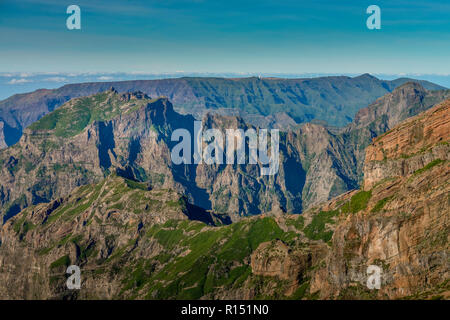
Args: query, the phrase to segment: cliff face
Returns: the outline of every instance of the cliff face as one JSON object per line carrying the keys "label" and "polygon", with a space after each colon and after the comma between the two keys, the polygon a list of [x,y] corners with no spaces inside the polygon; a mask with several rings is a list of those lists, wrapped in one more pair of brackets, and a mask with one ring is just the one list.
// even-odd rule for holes
{"label": "cliff face", "polygon": [[429,91],[417,83],[409,82],[400,86],[361,110],[357,113],[353,122],[343,129],[335,132],[320,125],[312,124],[306,124],[299,131],[299,138],[303,143],[305,157],[302,162],[308,170],[303,195],[305,204],[304,208],[308,208],[330,199],[359,186],[363,180],[363,168],[365,161],[365,151],[374,138],[381,135],[406,119],[429,109],[440,102],[450,98],[450,90],[434,91]]}
{"label": "cliff face", "polygon": [[450,137],[450,132],[449,128],[450,116],[448,108],[449,104],[448,100],[436,108],[431,109],[417,116],[410,119],[384,135],[376,139],[373,144],[368,147],[366,153],[366,160],[364,170],[364,187],[368,189],[378,182],[385,178],[393,176],[405,176],[410,174],[436,160],[449,160],[448,148],[446,142]]}
{"label": "cliff face", "polygon": [[398,87],[392,92],[378,99],[369,106],[358,111],[352,123],[348,125],[340,135],[345,142],[347,152],[353,156],[354,160],[352,164],[354,169],[352,179],[358,181],[362,181],[364,161],[366,153],[365,149],[372,141],[372,139],[381,135],[408,118],[418,114],[447,99],[450,98],[450,90],[434,91],[428,91],[418,83],[409,82]]}
{"label": "cliff face", "polygon": [[2,121],[0,121],[0,149],[6,148],[7,146],[5,139],[4,130],[4,122]]}
{"label": "cliff face", "polygon": [[[367,149],[364,170],[364,189],[353,195],[348,195],[350,206],[333,203],[330,208],[340,213],[338,222],[335,229],[329,254],[326,260],[326,267],[319,269],[313,278],[311,290],[320,290],[322,297],[356,298],[360,296],[372,296],[376,298],[398,298],[408,296],[427,298],[434,295],[438,297],[449,297],[450,289],[447,284],[450,270],[448,261],[450,204],[448,196],[450,191],[449,137],[450,127],[449,117],[450,111],[450,99],[419,115],[408,120],[377,139]],[[364,288],[367,277],[366,269],[369,264],[377,265],[383,268],[381,289],[370,292]],[[354,214],[341,214],[352,207],[353,201]]]}
{"label": "cliff face", "polygon": [[[253,275],[274,278],[283,281],[283,289],[282,294],[288,297],[296,294],[300,291],[304,291],[300,294],[305,294],[307,282],[305,281],[310,275],[313,268],[317,267],[324,258],[327,251],[327,246],[322,243],[309,243],[309,240],[303,238],[303,244],[301,247],[289,246],[280,240],[276,240],[261,243],[256,250],[252,253],[250,263]],[[277,222],[283,225],[285,221],[279,219]]]}

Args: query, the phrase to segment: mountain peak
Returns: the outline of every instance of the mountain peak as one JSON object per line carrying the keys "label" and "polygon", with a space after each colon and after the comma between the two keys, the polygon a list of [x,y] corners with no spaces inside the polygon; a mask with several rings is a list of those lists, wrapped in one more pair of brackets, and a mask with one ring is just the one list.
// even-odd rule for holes
{"label": "mountain peak", "polygon": [[46,115],[42,118],[28,127],[32,131],[43,131],[50,132],[60,137],[68,137],[76,135],[81,132],[91,123],[95,121],[105,121],[110,120],[120,115],[140,108],[156,102],[157,100],[152,100],[146,95],[141,92],[129,93],[121,95],[113,88],[111,89],[85,97],[76,98],[69,101],[56,110]]}
{"label": "mountain peak", "polygon": [[117,94],[119,92],[112,86],[111,86],[108,91],[112,92],[113,93]]}
{"label": "mountain peak", "polygon": [[407,90],[416,90],[421,92],[425,92],[426,90],[419,82],[415,81],[409,81],[401,85],[394,89],[392,93],[394,94],[397,92],[399,92]]}
{"label": "mountain peak", "polygon": [[361,75],[354,77],[357,79],[370,79],[379,80],[379,79],[372,75],[368,73],[365,73]]}
{"label": "mountain peak", "polygon": [[122,94],[121,96],[121,100],[124,101],[129,101],[133,99],[141,100],[144,99],[151,99],[151,97],[141,91],[135,91],[133,92],[127,92]]}

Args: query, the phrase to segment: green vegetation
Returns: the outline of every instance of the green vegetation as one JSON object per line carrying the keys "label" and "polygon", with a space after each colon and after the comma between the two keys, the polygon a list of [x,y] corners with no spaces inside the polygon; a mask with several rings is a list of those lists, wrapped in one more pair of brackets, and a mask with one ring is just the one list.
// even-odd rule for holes
{"label": "green vegetation", "polygon": [[304,228],[305,237],[306,235],[309,239],[316,240],[322,240],[328,242],[332,239],[333,231],[327,229],[326,226],[328,224],[334,224],[335,222],[333,218],[338,215],[339,212],[336,210],[334,211],[321,211],[313,216],[312,222]]}
{"label": "green vegetation", "polygon": [[50,268],[50,269],[54,269],[62,266],[66,266],[66,267],[70,265],[71,263],[70,259],[68,255],[66,255],[61,257],[55,261],[51,263]]}
{"label": "green vegetation", "polygon": [[22,213],[20,218],[13,224],[13,229],[18,235],[20,240],[22,241],[25,236],[28,232],[29,231],[35,228],[35,226],[31,221],[27,221],[26,218],[26,213]]}
{"label": "green vegetation", "polygon": [[184,230],[182,229],[170,229],[168,230],[164,229],[160,229],[159,227],[153,227],[152,230],[148,234],[148,236],[152,236],[157,239],[160,244],[165,248],[169,250],[173,248],[175,246],[184,238]]}
{"label": "green vegetation", "polygon": [[42,256],[45,255],[49,254],[54,247],[52,246],[48,247],[42,248],[38,250],[37,251],[38,255]]}
{"label": "green vegetation", "polygon": [[[277,289],[271,297],[284,297],[285,284],[277,278],[260,279],[252,274],[248,261],[251,254],[261,243],[278,239],[292,245],[299,237],[297,232],[283,232],[273,217],[256,217],[243,220],[230,225],[213,228],[197,221],[181,220],[170,220],[163,224],[154,224],[137,237],[133,237],[126,245],[117,246],[117,239],[111,234],[105,236],[106,245],[113,250],[108,258],[97,259],[95,262],[100,271],[91,271],[99,276],[108,272],[112,276],[119,274],[124,283],[119,297],[135,297],[143,292],[148,292],[147,299],[196,299],[213,292],[219,288],[238,289],[248,280],[255,281],[260,284],[257,291],[265,288],[260,282],[273,282]],[[145,184],[112,175],[96,185],[86,185],[75,190],[69,199],[51,212],[43,226],[44,228],[61,219],[61,224],[72,219],[89,209],[94,212],[99,204],[107,204],[107,209],[114,208],[131,212],[150,210],[157,205],[158,210],[183,209],[185,204],[185,198],[167,197],[173,192],[168,190],[147,190]],[[332,219],[336,212],[321,212],[306,228],[303,216],[293,216],[288,222],[299,231],[304,230],[311,239],[323,239],[328,242],[333,232],[326,230],[326,223],[333,223]],[[36,251],[40,255],[47,255],[53,250],[74,242],[79,249],[79,259],[86,261],[98,253],[95,241],[89,241],[81,234],[69,234],[56,241]],[[157,241],[163,250],[151,259],[134,258],[131,248],[142,241]],[[103,222],[93,212],[87,220],[87,226],[94,220],[99,224],[107,223],[126,230],[127,225],[115,224],[114,217],[109,217],[107,222]],[[52,269],[68,265],[71,259],[66,255],[50,264]],[[306,285],[300,288],[293,297],[301,297],[305,295]],[[23,218],[15,227],[20,233],[27,221]],[[257,297],[267,298],[261,291]]]}
{"label": "green vegetation", "polygon": [[35,167],[35,166],[32,162],[28,161],[24,163],[24,169],[26,173],[28,173],[34,169]]}
{"label": "green vegetation", "polygon": [[[76,135],[81,132],[84,128],[95,121],[107,121],[121,114],[138,108],[149,102],[149,100],[137,100],[129,104],[124,106],[124,102],[120,100],[118,95],[111,95],[107,92],[103,92],[92,96],[80,98],[70,101],[61,107],[43,117],[29,126],[30,130],[37,131],[53,131],[54,135],[58,137],[71,137]],[[42,149],[47,150],[54,147],[54,142],[48,142],[48,145],[43,143]]]}
{"label": "green vegetation", "polygon": [[78,235],[71,238],[70,241],[78,246],[80,249],[79,259],[83,260],[86,259],[94,253],[94,243],[91,243],[83,244],[83,237],[82,235]]}
{"label": "green vegetation", "polygon": [[288,226],[290,225],[294,226],[298,231],[302,231],[304,227],[304,217],[300,215],[299,216],[294,218],[288,219],[287,218],[286,223]]}
{"label": "green vegetation", "polygon": [[[125,281],[125,291],[141,289],[145,287],[148,292],[148,299],[166,299],[170,298],[185,299],[196,299],[221,287],[233,288],[242,285],[245,280],[251,276],[251,268],[243,261],[258,247],[260,243],[276,239],[287,240],[292,239],[292,234],[283,232],[273,218],[266,217],[244,221],[206,231],[201,230],[206,226],[200,222],[171,220],[162,225],[154,225],[147,231],[146,236],[157,240],[165,250],[150,261],[136,263],[132,268]],[[124,259],[126,252],[122,251],[120,255],[116,255],[115,259]],[[162,268],[157,273],[154,269],[155,264],[162,264]],[[185,253],[177,256],[173,254],[174,250],[180,250]]]}
{"label": "green vegetation", "polygon": [[58,143],[54,142],[55,141],[50,140],[47,138],[48,139],[44,139],[40,145],[40,149],[45,153],[49,152],[49,151],[57,149],[59,147]]}
{"label": "green vegetation", "polygon": [[307,291],[309,288],[309,282],[303,282],[299,287],[289,298],[291,300],[299,300],[303,298],[307,295]]}
{"label": "green vegetation", "polygon": [[62,246],[66,244],[68,242],[72,235],[70,232],[68,235],[67,235],[63,238],[57,243],[57,246]]}
{"label": "green vegetation", "polygon": [[429,170],[435,166],[436,166],[446,161],[442,160],[443,159],[435,159],[422,168],[417,170],[412,174],[417,175],[418,175],[428,170]]}
{"label": "green vegetation", "polygon": [[48,218],[45,223],[49,224],[56,220],[60,217],[63,216],[65,220],[69,220],[90,208],[93,203],[99,196],[101,188],[105,182],[105,181],[97,185],[87,188],[83,187],[78,189],[74,194],[74,200],[62,205],[52,212]]}
{"label": "green vegetation", "polygon": [[13,226],[13,230],[17,233],[21,232],[22,226],[26,218],[26,216],[24,213],[21,218],[20,218],[15,222]]}
{"label": "green vegetation", "polygon": [[356,213],[366,208],[369,201],[372,195],[372,191],[359,191],[359,192],[352,196],[350,200],[351,201],[346,202],[341,208],[343,213]]}
{"label": "green vegetation", "polygon": [[378,294],[378,290],[371,290],[369,289],[365,286],[359,283],[354,283],[349,286],[342,289],[337,299],[348,300],[371,300],[376,299]]}
{"label": "green vegetation", "polygon": [[374,212],[378,212],[382,210],[386,204],[388,202],[394,197],[392,196],[381,199],[381,200],[378,201],[371,211]]}
{"label": "green vegetation", "polygon": [[404,300],[412,300],[410,299],[419,300],[427,300],[425,299],[438,300],[439,300],[445,297],[442,295],[450,290],[450,280],[448,279],[437,285],[435,285],[432,289],[419,292],[413,295],[402,298]]}
{"label": "green vegetation", "polygon": [[[146,184],[119,177],[114,174],[99,183],[94,185],[86,185],[77,189],[67,201],[53,211],[45,222],[47,225],[61,218],[67,221],[72,219],[89,209],[94,209],[106,204],[108,210],[127,210],[136,214],[140,214],[154,210],[161,210],[166,209],[182,211],[186,209],[185,204],[185,199],[178,197],[173,191],[160,191],[156,192],[149,190]],[[88,223],[90,224],[95,216],[90,216]],[[166,199],[169,195],[169,200],[162,200],[161,198]]]}
{"label": "green vegetation", "polygon": [[138,189],[147,191],[148,189],[147,185],[143,183],[137,182],[129,179],[125,179],[125,182],[128,187],[132,189]]}

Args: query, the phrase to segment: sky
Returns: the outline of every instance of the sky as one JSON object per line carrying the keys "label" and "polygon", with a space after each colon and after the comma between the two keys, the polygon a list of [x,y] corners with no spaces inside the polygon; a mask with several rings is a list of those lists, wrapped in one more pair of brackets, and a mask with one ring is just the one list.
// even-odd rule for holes
{"label": "sky", "polygon": [[[191,72],[208,73],[339,73],[429,74],[450,75],[450,1],[446,0],[366,0],[256,0],[168,0],[126,1],[42,0],[0,0],[0,72],[79,72],[187,73]],[[66,26],[67,6],[75,4],[81,8],[81,30],[68,30]],[[369,30],[366,25],[368,5],[377,4],[381,10],[381,30]]]}

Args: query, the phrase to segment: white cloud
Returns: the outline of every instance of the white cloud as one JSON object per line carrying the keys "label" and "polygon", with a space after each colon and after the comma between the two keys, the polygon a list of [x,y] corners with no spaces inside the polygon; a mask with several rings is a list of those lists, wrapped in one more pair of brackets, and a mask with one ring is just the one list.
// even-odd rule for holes
{"label": "white cloud", "polygon": [[32,80],[25,79],[23,78],[19,79],[13,78],[15,79],[11,79],[8,83],[9,84],[22,84],[32,82]]}
{"label": "white cloud", "polygon": [[98,80],[102,81],[109,80],[113,80],[113,77],[107,76],[101,76],[97,78]]}
{"label": "white cloud", "polygon": [[64,82],[68,80],[64,77],[51,77],[49,78],[44,79],[44,81],[55,82]]}
{"label": "white cloud", "polygon": [[124,72],[125,75],[149,75],[152,74],[144,71],[132,71],[130,72]]}

